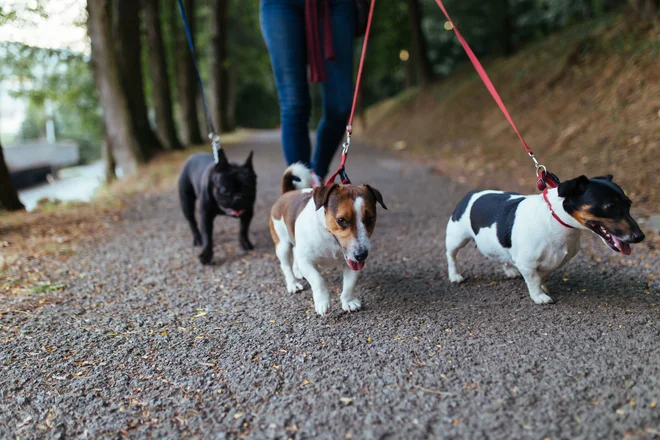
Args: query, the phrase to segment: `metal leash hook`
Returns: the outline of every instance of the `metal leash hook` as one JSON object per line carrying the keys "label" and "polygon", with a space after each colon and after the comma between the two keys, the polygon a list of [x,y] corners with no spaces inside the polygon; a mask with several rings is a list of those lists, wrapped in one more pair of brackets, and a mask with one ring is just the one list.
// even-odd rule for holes
{"label": "metal leash hook", "polygon": [[528,153],[530,157],[533,161],[535,165],[535,173],[538,180],[536,184],[538,190],[543,191],[548,188],[555,188],[559,186],[560,180],[554,173],[548,172],[546,167],[538,162],[533,153]]}
{"label": "metal leash hook", "polygon": [[538,162],[534,154],[530,152],[529,154],[530,158],[533,160],[536,170],[535,174],[538,178],[541,174],[539,172],[541,169],[544,176],[547,171],[547,168],[543,165]]}
{"label": "metal leash hook", "polygon": [[351,144],[352,125],[347,125],[346,130],[346,140],[343,145],[342,152],[342,160],[340,168],[338,171],[338,175],[340,176],[342,184],[351,184],[350,178],[348,176],[345,169],[345,164]]}
{"label": "metal leash hook", "polygon": [[352,126],[351,125],[347,125],[346,130],[346,139],[343,145],[342,154],[345,155],[347,154],[349,149],[350,149],[351,143]]}
{"label": "metal leash hook", "polygon": [[352,128],[350,124],[346,128],[346,139],[342,147],[342,154],[340,166],[338,168],[330,177],[326,182],[325,185],[329,185],[334,183],[336,177],[339,176],[341,180],[342,184],[351,184],[350,178],[348,176],[345,169],[345,166],[349,149],[350,149]]}
{"label": "metal leash hook", "polygon": [[212,147],[214,159],[215,163],[218,164],[219,162],[219,151],[221,148],[220,140],[220,136],[215,134],[212,132],[208,135],[212,142]]}

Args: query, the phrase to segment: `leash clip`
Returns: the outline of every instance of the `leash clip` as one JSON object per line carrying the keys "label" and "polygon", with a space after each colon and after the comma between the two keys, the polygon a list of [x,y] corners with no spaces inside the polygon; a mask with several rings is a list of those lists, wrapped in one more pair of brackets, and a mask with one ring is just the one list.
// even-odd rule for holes
{"label": "leash clip", "polygon": [[546,181],[547,169],[544,165],[540,164],[535,157],[535,156],[531,150],[528,154],[533,161],[535,166],[535,175],[537,179],[536,185],[538,190],[541,191],[545,190],[547,187]]}
{"label": "leash clip", "polygon": [[347,124],[346,129],[346,141],[343,143],[342,154],[347,154],[349,149],[350,149],[351,143],[352,126]]}
{"label": "leash clip", "polygon": [[219,162],[219,151],[221,148],[220,140],[220,136],[215,134],[214,132],[210,132],[208,136],[212,143],[213,154],[215,163],[218,164]]}

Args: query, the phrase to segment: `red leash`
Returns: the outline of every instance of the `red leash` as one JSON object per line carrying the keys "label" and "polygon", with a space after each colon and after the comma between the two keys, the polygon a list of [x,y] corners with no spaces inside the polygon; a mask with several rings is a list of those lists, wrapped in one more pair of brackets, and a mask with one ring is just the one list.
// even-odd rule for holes
{"label": "red leash", "polygon": [[451,19],[441,0],[435,0],[437,4],[451,25],[458,39],[483,82],[502,112],[513,129],[519,138],[525,150],[535,164],[536,169],[537,181],[536,185],[538,190],[542,191],[543,197],[553,217],[562,225],[568,228],[574,228],[563,222],[555,212],[547,196],[548,188],[555,188],[559,186],[559,180],[556,175],[547,171],[546,167],[538,162],[534,154],[525,141],[514,122],[501,98],[494,85],[476,56]]}
{"label": "red leash", "polygon": [[558,186],[559,182],[558,178],[552,173],[547,173],[545,166],[539,164],[533,152],[526,143],[513,120],[495,87],[478,59],[451,19],[441,0],[435,0],[441,10],[452,27],[458,39],[476,70],[488,90],[511,126],[519,138],[526,152],[534,162],[538,179],[537,184],[537,188],[541,191],[548,186],[552,188]]}
{"label": "red leash", "polygon": [[346,129],[346,140],[343,145],[341,163],[337,170],[334,172],[326,182],[325,185],[329,185],[334,182],[335,178],[339,175],[343,184],[349,184],[351,183],[345,170],[345,165],[348,153],[351,143],[352,125],[357,103],[358,96],[365,59],[374,10],[376,0],[371,0],[367,24],[364,37],[358,72],[355,86],[352,106],[350,115]]}
{"label": "red leash", "polygon": [[569,225],[560,219],[560,218],[555,212],[547,196],[548,188],[545,188],[542,192],[542,194],[543,198],[548,206],[551,213],[555,220],[565,227],[572,229],[574,229],[574,227]]}

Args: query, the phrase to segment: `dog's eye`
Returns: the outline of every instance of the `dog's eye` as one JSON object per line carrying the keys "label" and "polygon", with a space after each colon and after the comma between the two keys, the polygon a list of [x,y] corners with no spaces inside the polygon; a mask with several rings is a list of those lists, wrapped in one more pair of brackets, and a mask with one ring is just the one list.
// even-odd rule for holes
{"label": "dog's eye", "polygon": [[347,228],[348,226],[348,222],[345,218],[341,217],[336,219],[338,225],[342,228]]}
{"label": "dog's eye", "polygon": [[620,210],[618,206],[612,204],[608,204],[603,207],[604,212],[610,215],[616,215],[620,213]]}
{"label": "dog's eye", "polygon": [[375,219],[371,216],[368,216],[367,218],[366,216],[363,222],[365,226],[369,227],[373,224],[374,220]]}

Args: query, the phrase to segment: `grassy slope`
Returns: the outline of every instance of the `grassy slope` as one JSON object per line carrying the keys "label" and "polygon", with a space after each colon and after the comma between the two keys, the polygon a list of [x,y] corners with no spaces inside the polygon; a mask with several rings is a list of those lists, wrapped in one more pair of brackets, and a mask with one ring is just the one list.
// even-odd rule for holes
{"label": "grassy slope", "polygon": [[[635,202],[635,209],[647,212],[660,212],[660,42],[660,30],[627,23],[620,17],[609,18],[574,27],[523,50],[509,58],[484,63],[486,68],[523,135],[541,162],[565,180],[583,173],[590,176],[611,173]],[[467,64],[455,75],[425,90],[411,89],[368,110],[368,128],[357,134],[369,141],[395,149],[405,149],[406,154],[432,163],[438,170],[458,180],[475,186],[534,192],[534,169],[521,144],[471,66]]]}

